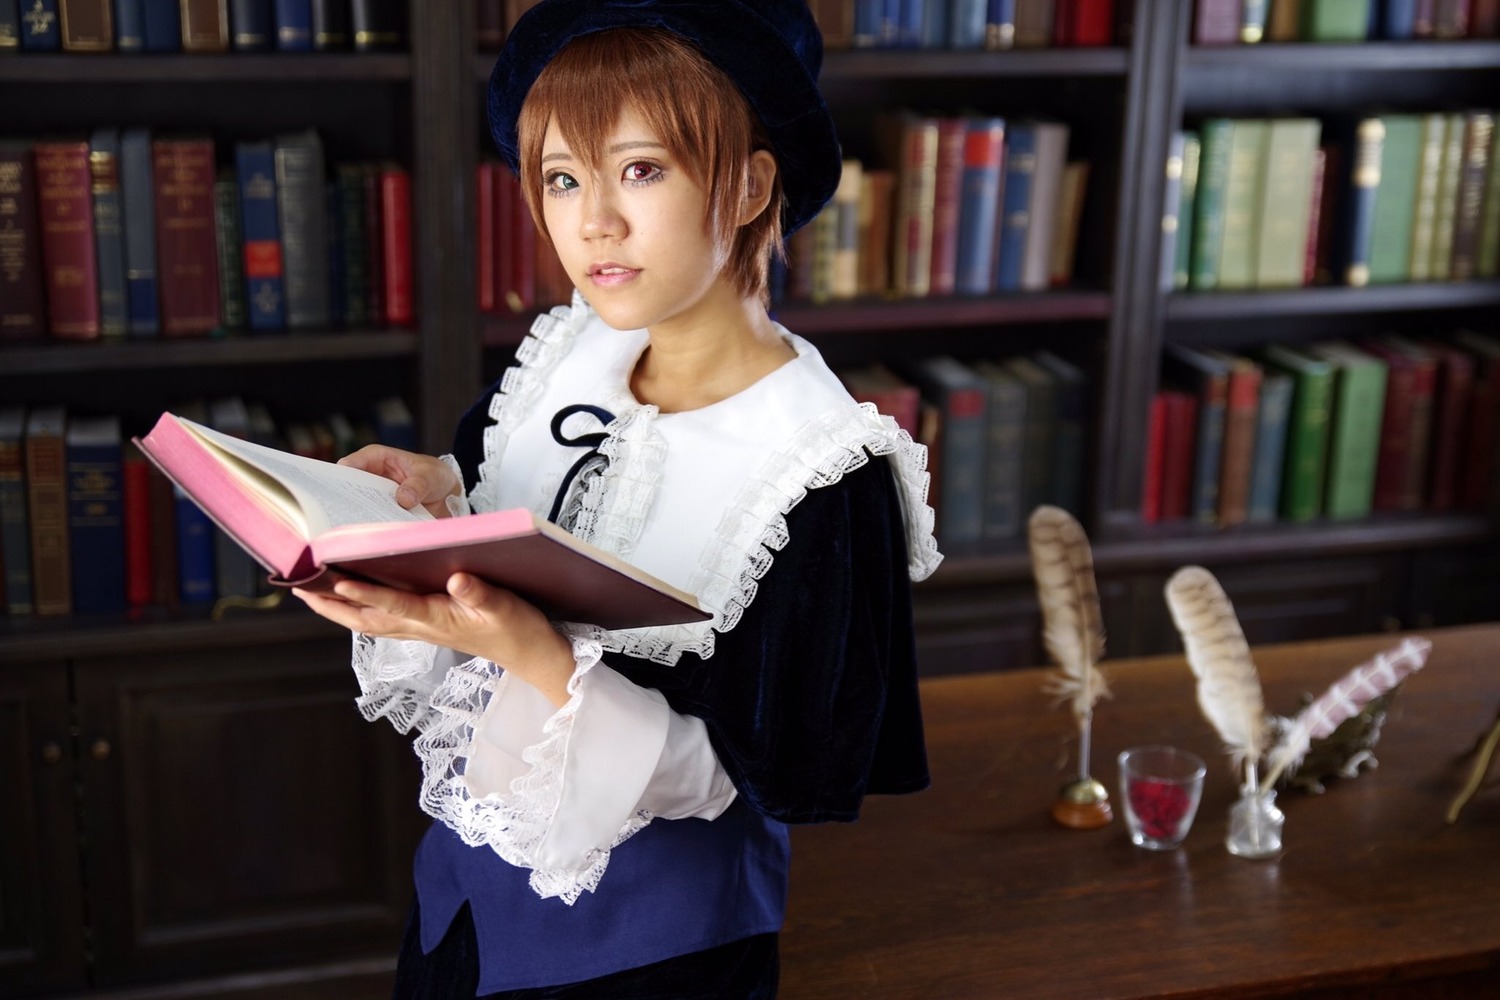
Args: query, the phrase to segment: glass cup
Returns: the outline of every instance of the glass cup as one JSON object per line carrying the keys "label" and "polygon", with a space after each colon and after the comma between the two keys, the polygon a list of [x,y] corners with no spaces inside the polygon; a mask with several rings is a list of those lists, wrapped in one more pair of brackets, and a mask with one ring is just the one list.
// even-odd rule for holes
{"label": "glass cup", "polygon": [[1142,746],[1125,750],[1118,755],[1120,785],[1127,827],[1133,844],[1153,850],[1170,850],[1180,845],[1190,828],[1200,802],[1206,768],[1203,760],[1192,753],[1171,746]]}

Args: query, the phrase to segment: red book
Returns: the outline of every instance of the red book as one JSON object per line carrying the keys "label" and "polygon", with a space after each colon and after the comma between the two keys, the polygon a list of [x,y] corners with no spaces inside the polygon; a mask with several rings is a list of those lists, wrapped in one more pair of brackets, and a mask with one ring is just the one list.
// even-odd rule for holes
{"label": "red book", "polygon": [[1500,36],[1500,0],[1474,0],[1471,12],[1469,31],[1471,37],[1480,38],[1492,38]]}
{"label": "red book", "polygon": [[151,604],[170,609],[176,608],[180,602],[180,585],[177,558],[177,524],[175,496],[171,481],[154,466],[150,466],[150,533],[152,554]]}
{"label": "red book", "polygon": [[[464,571],[521,594],[554,619],[588,622],[610,629],[705,621],[712,617],[690,595],[581,540],[521,507],[457,518],[431,518],[424,509],[406,510],[395,501],[395,482],[353,468],[303,458],[214,431],[166,412],[138,445],[224,532],[269,570],[274,584],[327,590],[341,573],[417,593],[442,593],[451,574]],[[267,476],[283,489],[263,485]]]}
{"label": "red book", "polygon": [[383,231],[380,167],[370,166],[365,171],[363,181],[365,214],[368,292],[367,307],[372,324],[382,324],[386,313],[385,255],[381,235]]}
{"label": "red book", "polygon": [[508,233],[502,235],[502,245],[508,249],[505,282],[502,286],[504,297],[513,312],[524,312],[536,308],[537,276],[536,252],[537,232],[532,215],[521,190],[519,180],[513,173],[509,173],[509,196],[511,203]]}
{"label": "red book", "polygon": [[1462,461],[1463,473],[1459,503],[1462,507],[1476,509],[1486,507],[1492,495],[1492,481],[1495,470],[1497,443],[1500,439],[1500,339],[1465,331],[1458,334],[1457,347],[1473,356],[1475,370],[1469,422],[1469,438],[1466,458]]}
{"label": "red book", "polygon": [[935,166],[931,250],[928,295],[953,295],[956,285],[956,263],[967,123],[962,117],[946,117],[937,120],[938,139]]}
{"label": "red book", "polygon": [[1431,410],[1435,363],[1429,356],[1413,354],[1382,340],[1363,340],[1358,344],[1362,349],[1384,361],[1388,369],[1386,398],[1382,417],[1375,483],[1372,505],[1376,511],[1411,510],[1421,507],[1423,498],[1422,488],[1426,449],[1431,429]]}
{"label": "red book", "polygon": [[155,196],[157,260],[162,332],[169,336],[186,336],[211,333],[219,324],[220,308],[213,187],[216,176],[213,140],[205,138],[157,138],[152,141]]}
{"label": "red book", "polygon": [[877,364],[839,372],[839,376],[852,397],[858,402],[874,404],[879,412],[893,418],[899,427],[916,439],[920,432],[921,397],[917,387],[901,378],[886,366]]}
{"label": "red book", "polygon": [[1327,155],[1325,147],[1314,151],[1310,186],[1311,194],[1311,202],[1309,211],[1303,277],[1303,284],[1310,286],[1317,281],[1318,259],[1321,238],[1326,230],[1322,220],[1323,201],[1325,192],[1324,179]]}
{"label": "red book", "polygon": [[478,164],[476,180],[477,193],[476,248],[476,276],[478,309],[483,313],[494,313],[498,303],[496,263],[496,182],[497,166],[493,161]]}
{"label": "red book", "polygon": [[1438,362],[1438,374],[1434,409],[1435,419],[1432,437],[1432,458],[1428,480],[1428,507],[1434,511],[1451,510],[1457,505],[1462,474],[1461,462],[1468,453],[1468,423],[1471,413],[1474,373],[1474,359],[1466,353],[1441,342],[1425,341],[1419,345],[1435,356]]}
{"label": "red book", "polygon": [[0,340],[18,340],[40,338],[46,334],[45,288],[37,211],[37,178],[32,146],[24,142],[0,142]]}
{"label": "red book", "polygon": [[387,325],[409,326],[414,323],[414,282],[411,237],[411,213],[410,174],[400,166],[388,166],[381,169],[379,177],[381,198],[381,225],[379,239],[383,260],[384,282],[384,321]]}
{"label": "red book", "polygon": [[1229,364],[1218,501],[1218,520],[1223,527],[1247,521],[1251,473],[1263,370],[1249,359],[1213,352]]}
{"label": "red book", "polygon": [[1161,521],[1181,520],[1188,517],[1190,512],[1194,456],[1198,418],[1198,401],[1191,393],[1178,390],[1167,390],[1164,394],[1166,398],[1166,425],[1163,455],[1161,512]]}
{"label": "red book", "polygon": [[152,546],[151,479],[152,466],[133,444],[127,444],[123,454],[122,499],[126,578],[126,602],[132,609],[152,604],[154,571]]}
{"label": "red book", "polygon": [[1088,47],[1108,46],[1113,44],[1115,19],[1114,0],[1068,0],[1057,5],[1057,26],[1054,33],[1054,44],[1071,46]]}
{"label": "red book", "polygon": [[1143,523],[1153,524],[1162,521],[1162,508],[1164,457],[1167,424],[1168,402],[1166,391],[1158,391],[1152,398],[1149,410],[1143,473],[1141,518]]}
{"label": "red book", "polygon": [[37,184],[37,207],[50,331],[54,336],[71,339],[97,339],[101,333],[88,141],[37,142],[34,149]]}

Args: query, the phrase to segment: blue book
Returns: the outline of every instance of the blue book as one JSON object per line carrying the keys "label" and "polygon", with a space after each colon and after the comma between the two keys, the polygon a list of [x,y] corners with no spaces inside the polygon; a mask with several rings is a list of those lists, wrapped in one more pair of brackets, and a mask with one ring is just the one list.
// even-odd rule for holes
{"label": "blue book", "polygon": [[880,44],[881,14],[885,0],[855,0],[854,21],[852,46],[856,48],[874,48]]}
{"label": "blue book", "polygon": [[20,9],[20,48],[27,51],[57,51],[61,49],[61,34],[57,0],[24,0]]}
{"label": "blue book", "polygon": [[1378,27],[1370,33],[1370,38],[1381,38],[1389,40],[1406,40],[1414,37],[1418,0],[1383,0],[1372,6],[1372,15],[1378,14]]}
{"label": "blue book", "polygon": [[956,50],[969,50],[983,48],[985,43],[988,6],[988,0],[952,0],[952,8],[949,15],[948,38],[948,46]]}
{"label": "blue book", "polygon": [[249,326],[253,330],[280,330],[286,327],[282,247],[280,238],[274,145],[269,142],[241,142],[236,145],[236,168],[239,181]]}
{"label": "blue book", "polygon": [[996,255],[1003,185],[1006,124],[1002,117],[969,119],[966,132],[963,171],[961,180],[955,287],[959,294],[984,295],[993,291],[996,274]]}
{"label": "blue book", "polygon": [[125,560],[123,495],[122,437],[119,417],[74,417],[69,420],[66,433],[66,464],[69,550],[73,613],[117,613],[125,610]]}
{"label": "blue book", "polygon": [[921,390],[924,398],[938,408],[941,426],[937,518],[939,537],[943,545],[964,546],[982,541],[987,482],[989,380],[951,356],[941,355],[918,360],[908,373]]}
{"label": "blue book", "polygon": [[232,48],[236,51],[251,52],[268,51],[277,47],[276,21],[272,0],[230,0],[230,38]]}
{"label": "blue book", "polygon": [[152,142],[150,130],[143,128],[128,128],[122,134],[120,159],[124,238],[125,272],[128,306],[128,331],[132,336],[145,337],[156,336],[159,332],[158,291],[156,260]]}
{"label": "blue book", "polygon": [[1223,361],[1182,345],[1168,345],[1164,355],[1164,373],[1170,383],[1193,394],[1198,402],[1198,420],[1189,511],[1189,516],[1203,523],[1216,523],[1218,515],[1218,502],[1230,367]]}
{"label": "blue book", "polygon": [[312,19],[311,0],[274,0],[275,6],[276,40],[276,49],[285,52],[305,52],[312,51]]}
{"label": "blue book", "polygon": [[987,4],[984,47],[991,50],[1008,49],[1014,47],[1015,32],[1016,0],[988,0]]}
{"label": "blue book", "polygon": [[382,444],[408,451],[418,451],[418,441],[414,418],[405,401],[399,396],[388,396],[377,401],[372,412],[372,421],[377,441]]}
{"label": "blue book", "polygon": [[1289,416],[1294,386],[1293,377],[1288,373],[1266,368],[1262,378],[1252,461],[1247,517],[1249,523],[1268,523],[1275,520],[1280,496]]}
{"label": "blue book", "polygon": [[1021,289],[1027,237],[1031,222],[1031,199],[1037,160],[1037,129],[1034,123],[1018,123],[1010,126],[1006,141],[1005,171],[999,239],[996,288],[1001,291],[1014,291]]}
{"label": "blue book", "polygon": [[25,408],[20,405],[7,405],[0,409],[0,552],[4,552],[4,596],[7,609],[10,615],[30,614],[33,610],[29,523],[25,474]]}
{"label": "blue book", "polygon": [[179,0],[142,0],[144,48],[146,52],[181,52],[181,16]]}
{"label": "blue book", "polygon": [[1344,213],[1340,229],[1345,241],[1339,276],[1349,286],[1363,286],[1369,284],[1375,208],[1384,146],[1385,126],[1379,117],[1365,118],[1357,124],[1349,151],[1352,164],[1346,192]]}
{"label": "blue book", "polygon": [[0,52],[12,52],[18,50],[20,46],[21,25],[18,0],[0,0]]}
{"label": "blue book", "polygon": [[142,0],[113,0],[115,47],[118,52],[142,52],[145,46],[144,23],[144,11]]}
{"label": "blue book", "polygon": [[[918,48],[924,44],[923,32],[929,4],[928,0],[896,0],[896,32],[895,45],[904,48]],[[930,0],[930,5],[942,7],[947,0]],[[939,11],[938,15],[946,25],[946,19]]]}
{"label": "blue book", "polygon": [[906,0],[908,6],[914,5],[919,8],[920,22],[917,27],[916,46],[926,49],[943,49],[949,44],[949,0]]}
{"label": "blue book", "polygon": [[902,10],[902,0],[881,0],[878,12],[876,47],[888,48],[898,46],[900,42],[900,30]]}
{"label": "blue book", "polygon": [[95,129],[90,138],[90,167],[94,216],[97,280],[100,308],[100,334],[106,338],[122,338],[127,331],[129,310],[127,298],[121,175],[121,133],[117,128]]}
{"label": "blue book", "polygon": [[173,486],[173,495],[176,519],[179,598],[183,604],[201,604],[214,602],[216,595],[215,588],[214,537],[215,525],[180,488]]}

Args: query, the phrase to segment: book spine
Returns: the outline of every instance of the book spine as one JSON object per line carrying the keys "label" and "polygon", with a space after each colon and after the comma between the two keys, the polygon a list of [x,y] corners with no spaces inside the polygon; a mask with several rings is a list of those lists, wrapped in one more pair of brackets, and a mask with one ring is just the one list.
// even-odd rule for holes
{"label": "book spine", "polygon": [[123,529],[125,572],[125,600],[128,607],[139,608],[152,604],[153,596],[153,573],[151,487],[152,465],[132,442],[125,442],[122,460],[123,500]]}
{"label": "book spine", "polygon": [[1070,19],[1069,43],[1074,46],[1085,47],[1102,47],[1114,44],[1115,8],[1114,0],[1073,0]]}
{"label": "book spine", "polygon": [[[810,5],[814,18],[823,37],[825,49],[830,51],[847,49],[853,46],[855,0],[814,0]],[[497,23],[496,29],[502,33],[491,45],[497,49],[503,39],[503,26]]]}
{"label": "book spine", "polygon": [[860,196],[863,174],[862,166],[859,160],[847,159],[842,164],[840,181],[831,204],[836,214],[836,233],[831,281],[832,298],[844,300],[851,299],[859,295]]}
{"label": "book spine", "polygon": [[410,175],[404,168],[389,166],[380,171],[382,229],[380,243],[384,264],[385,288],[385,304],[384,323],[393,326],[410,326],[415,322],[414,305],[414,271],[411,242],[411,208]]}
{"label": "book spine", "polygon": [[1262,212],[1262,163],[1267,151],[1269,122],[1261,119],[1240,119],[1233,122],[1228,169],[1223,200],[1224,223],[1218,270],[1218,288],[1243,290],[1256,284],[1257,230]]}
{"label": "book spine", "polygon": [[156,188],[157,239],[162,331],[166,336],[186,336],[209,333],[218,326],[220,315],[213,191],[215,172],[213,140],[192,138],[170,139],[153,139],[153,171]]}
{"label": "book spine", "polygon": [[306,52],[312,50],[312,19],[311,0],[274,0],[274,10],[276,26],[276,46],[279,51],[288,52]]}
{"label": "book spine", "polygon": [[20,15],[20,48],[25,51],[37,52],[56,51],[61,48],[61,31],[58,19],[58,0],[28,0]]}
{"label": "book spine", "polygon": [[488,314],[498,312],[498,293],[496,253],[497,241],[497,209],[496,202],[498,165],[493,162],[482,162],[476,168],[476,299],[480,312]]}
{"label": "book spine", "polygon": [[1015,46],[1021,48],[1044,48],[1053,44],[1053,33],[1055,21],[1055,0],[1016,0],[1015,11]]}
{"label": "book spine", "polygon": [[809,284],[806,295],[813,303],[827,303],[832,297],[834,258],[837,249],[838,233],[838,220],[836,207],[829,203],[805,227],[810,236],[809,250],[811,261],[807,269]]}
{"label": "book spine", "polygon": [[955,0],[952,11],[947,43],[950,48],[957,50],[976,50],[985,47],[987,0]]}
{"label": "book spine", "polygon": [[229,50],[229,25],[227,0],[180,0],[181,36],[181,46],[184,51],[199,52],[224,52]]}
{"label": "book spine", "polygon": [[1073,281],[1090,165],[1087,161],[1074,161],[1064,167],[1058,197],[1054,236],[1051,247],[1048,280],[1050,287],[1059,288],[1070,286]]}
{"label": "book spine", "polygon": [[1235,45],[1240,39],[1240,0],[1196,0],[1192,42],[1201,46]]}
{"label": "book spine", "polygon": [[1164,292],[1170,292],[1175,286],[1180,239],[1186,240],[1188,234],[1184,233],[1180,214],[1183,198],[1182,192],[1185,150],[1187,135],[1182,131],[1176,131],[1170,136],[1165,168],[1165,176],[1161,224],[1160,267],[1158,277],[1159,288]]}
{"label": "book spine", "polygon": [[936,186],[936,166],[939,137],[938,127],[935,119],[920,119],[906,123],[902,136],[902,157],[896,208],[895,255],[894,277],[901,294],[910,297],[926,297],[930,289],[933,223]]}
{"label": "book spine", "polygon": [[903,46],[930,49],[940,49],[947,46],[950,29],[948,1],[932,2],[925,0],[901,0],[901,14],[899,19],[903,25]]}
{"label": "book spine", "polygon": [[342,225],[339,187],[336,180],[325,180],[323,192],[324,228],[327,238],[327,257],[329,320],[331,326],[338,328],[347,326],[346,282],[344,272],[346,251],[342,238]]}
{"label": "book spine", "polygon": [[121,176],[121,138],[119,130],[106,128],[95,131],[90,141],[90,167],[100,319],[100,336],[107,338],[122,338],[127,331],[129,318],[126,279]]}
{"label": "book spine", "polygon": [[993,291],[996,273],[995,268],[1005,147],[1005,126],[1002,118],[972,120],[966,131],[963,174],[961,184],[956,270],[956,289],[960,294],[983,295]]}
{"label": "book spine", "polygon": [[1441,39],[1454,39],[1466,37],[1469,30],[1469,16],[1471,0],[1437,0],[1433,25],[1433,37]]}
{"label": "book spine", "polygon": [[1244,0],[1240,16],[1239,41],[1246,44],[1255,44],[1262,41],[1265,31],[1269,0]]}
{"label": "book spine", "polygon": [[864,172],[861,184],[860,217],[860,293],[868,295],[882,294],[891,288],[891,229],[894,217],[893,198],[895,187],[895,174],[888,169]]}
{"label": "book spine", "polygon": [[1434,22],[1436,7],[1436,0],[1416,0],[1416,7],[1413,20],[1413,36],[1417,38],[1431,38],[1434,34]]}
{"label": "book spine", "polygon": [[1381,157],[1385,133],[1384,122],[1377,118],[1368,118],[1359,123],[1356,133],[1345,226],[1346,248],[1342,274],[1345,284],[1354,287],[1366,286],[1370,280],[1370,257],[1374,225],[1375,197],[1381,178]]}
{"label": "book spine", "polygon": [[1201,142],[1197,132],[1190,130],[1184,133],[1182,156],[1182,172],[1179,200],[1175,210],[1176,224],[1172,278],[1170,289],[1183,290],[1188,288],[1191,274],[1193,241],[1195,237],[1194,224],[1199,173],[1201,158]]}
{"label": "book spine", "polygon": [[86,422],[92,429],[81,440],[77,430],[84,422],[76,421],[69,429],[66,456],[69,549],[73,613],[118,613],[125,609],[125,558],[122,459],[118,419],[108,418]]}
{"label": "book spine", "polygon": [[1313,152],[1308,217],[1308,229],[1304,252],[1304,265],[1302,281],[1303,285],[1312,285],[1318,281],[1322,249],[1326,244],[1325,231],[1328,227],[1328,210],[1326,194],[1328,190],[1328,175],[1327,168],[1328,152],[1326,146],[1321,146]]}
{"label": "book spine", "polygon": [[985,37],[984,48],[988,50],[1007,50],[1015,47],[1016,0],[988,0],[986,14]]}
{"label": "book spine", "polygon": [[34,607],[33,598],[25,455],[21,433],[22,416],[15,412],[14,433],[0,438],[0,549],[4,554],[4,594],[8,613],[12,615],[31,614]]}
{"label": "book spine", "polygon": [[1162,503],[1164,460],[1167,428],[1168,394],[1164,389],[1154,393],[1149,407],[1142,480],[1141,519],[1143,524],[1156,524],[1162,520]]}
{"label": "book spine", "polygon": [[352,34],[348,0],[311,0],[312,43],[314,51],[341,51],[351,48]]}
{"label": "book spine", "polygon": [[113,15],[110,0],[57,0],[62,48],[66,51],[79,52],[108,52],[114,49],[114,36]]}
{"label": "book spine", "polygon": [[1370,0],[1302,0],[1302,39],[1313,42],[1362,41],[1367,37],[1370,20]]}
{"label": "book spine", "polygon": [[386,314],[385,301],[386,290],[385,286],[384,255],[381,235],[383,230],[379,168],[367,167],[362,170],[365,222],[367,237],[367,311],[371,323],[381,323]]}
{"label": "book spine", "polygon": [[275,48],[275,15],[271,0],[229,0],[232,49],[239,52],[265,52]]}
{"label": "book spine", "polygon": [[279,228],[284,258],[284,283],[287,325],[293,329],[313,329],[326,327],[329,322],[327,233],[324,203],[324,160],[321,142],[314,133],[307,131],[279,138],[275,144],[275,178]]}
{"label": "book spine", "polygon": [[[405,5],[396,0],[351,0],[351,20],[355,51],[393,51],[401,48],[406,43]],[[523,7],[529,8],[532,4],[522,3]]]}
{"label": "book spine", "polygon": [[1500,128],[1494,128],[1488,157],[1489,169],[1485,187],[1486,193],[1480,221],[1479,247],[1477,255],[1476,273],[1478,277],[1492,278],[1500,275]]}
{"label": "book spine", "polygon": [[1383,410],[1386,380],[1384,364],[1364,365],[1341,366],[1337,380],[1328,464],[1325,512],[1330,518],[1347,519],[1367,516],[1371,512],[1381,423],[1379,417]]}
{"label": "book spine", "polygon": [[279,330],[285,328],[284,268],[277,203],[274,148],[267,142],[242,143],[236,146],[237,176],[240,188],[241,227],[243,239],[243,265],[245,277],[249,327],[253,330]]}
{"label": "book spine", "polygon": [[1432,450],[1432,437],[1436,417],[1435,404],[1436,366],[1432,359],[1423,356],[1414,367],[1412,412],[1409,431],[1410,445],[1407,457],[1407,465],[1403,477],[1403,490],[1399,505],[1402,510],[1417,510],[1423,506],[1426,493],[1428,468]]}
{"label": "book spine", "polygon": [[1254,280],[1256,287],[1295,287],[1303,284],[1313,190],[1314,159],[1320,139],[1321,125],[1317,119],[1285,118],[1270,121],[1263,170],[1264,194],[1257,215],[1256,257]]}
{"label": "book spine", "polygon": [[369,308],[369,241],[366,225],[364,198],[364,178],[362,169],[353,165],[340,165],[337,169],[337,183],[339,191],[340,239],[344,247],[345,317],[347,325],[356,328],[372,323]]}
{"label": "book spine", "polygon": [[1490,169],[1489,159],[1494,133],[1494,119],[1492,113],[1479,111],[1466,113],[1460,172],[1457,188],[1449,277],[1454,280],[1466,280],[1477,276],[1481,225],[1486,182]]}
{"label": "book spine", "polygon": [[158,294],[155,221],[155,205],[151,137],[145,128],[130,128],[122,133],[120,154],[126,287],[128,310],[128,331],[132,337],[153,337],[159,334]]}
{"label": "book spine", "polygon": [[1380,37],[1387,40],[1408,40],[1414,37],[1417,5],[1416,0],[1382,0],[1380,19]]}
{"label": "book spine", "polygon": [[38,142],[34,148],[38,185],[38,212],[47,294],[47,309],[52,335],[69,339],[95,339],[101,335],[88,143],[65,142]]}
{"label": "book spine", "polygon": [[941,403],[943,432],[941,535],[945,544],[958,546],[976,543],[982,539],[985,489],[985,454],[988,435],[985,390],[979,387],[948,389]]}
{"label": "book spine", "polygon": [[1446,118],[1441,114],[1422,115],[1422,129],[1410,255],[1410,280],[1415,281],[1427,281],[1436,277],[1433,270],[1433,255],[1439,181],[1441,175],[1446,125]]}
{"label": "book spine", "polygon": [[1477,38],[1494,38],[1500,35],[1500,0],[1474,0],[1470,13],[1470,36]]}
{"label": "book spine", "polygon": [[1392,115],[1384,117],[1385,133],[1380,178],[1375,195],[1370,256],[1370,283],[1406,282],[1409,277],[1411,266],[1412,229],[1416,210],[1415,206],[1422,124],[1416,115]]}
{"label": "book spine", "polygon": [[1413,441],[1415,404],[1415,365],[1387,358],[1388,368],[1385,398],[1378,439],[1375,478],[1372,502],[1373,511],[1404,510],[1407,497],[1407,475]]}
{"label": "book spine", "polygon": [[1033,192],[1037,167],[1038,131],[1035,125],[1027,123],[1011,127],[1007,138],[1006,159],[995,288],[1000,291],[1016,291],[1022,287],[1028,231],[1032,223],[1033,209]]}
{"label": "book spine", "polygon": [[38,181],[31,146],[22,144],[0,146],[0,341],[36,339],[46,335],[45,290],[38,212]]}
{"label": "book spine", "polygon": [[1292,377],[1282,373],[1263,374],[1257,420],[1247,516],[1248,523],[1265,524],[1275,520],[1281,488],[1293,385]]}
{"label": "book spine", "polygon": [[148,52],[178,52],[182,47],[180,6],[178,0],[142,0],[144,48]]}
{"label": "book spine", "polygon": [[142,0],[114,0],[115,44],[116,50],[121,52],[136,53],[143,51],[145,46],[144,25],[144,10]]}
{"label": "book spine", "polygon": [[963,118],[939,118],[933,189],[932,231],[928,294],[938,296],[952,295],[955,290],[959,231],[959,213],[964,167],[964,152],[967,123]]}
{"label": "book spine", "polygon": [[247,305],[243,251],[244,243],[241,222],[242,214],[239,202],[239,182],[233,169],[221,173],[214,183],[215,229],[221,309],[221,327],[227,331],[243,331],[247,325]]}
{"label": "book spine", "polygon": [[0,0],[0,54],[7,54],[19,51],[20,47],[21,24],[18,0]]}
{"label": "book spine", "polygon": [[1192,262],[1189,285],[1192,290],[1212,290],[1219,285],[1219,262],[1224,241],[1225,195],[1230,166],[1230,155],[1234,132],[1234,123],[1231,119],[1217,118],[1204,121],[1200,128],[1201,150],[1193,219]]}
{"label": "book spine", "polygon": [[1059,227],[1058,212],[1068,145],[1068,126],[1055,123],[1046,123],[1037,127],[1036,163],[1032,178],[1029,219],[1023,253],[1020,287],[1027,290],[1042,290],[1050,287],[1051,251]]}
{"label": "book spine", "polygon": [[178,600],[185,605],[210,603],[215,600],[214,524],[186,494],[174,488],[174,492],[179,593]]}
{"label": "book spine", "polygon": [[1167,422],[1163,451],[1161,521],[1175,521],[1187,519],[1191,508],[1192,474],[1198,424],[1197,399],[1190,393],[1178,390],[1166,390]]}
{"label": "book spine", "polygon": [[71,612],[72,586],[70,576],[65,428],[65,416],[59,407],[29,416],[25,448],[27,500],[30,531],[33,605],[36,614],[44,616],[66,615]]}
{"label": "book spine", "polygon": [[1220,473],[1217,519],[1221,527],[1244,523],[1248,518],[1255,440],[1260,399],[1261,372],[1257,367],[1248,364],[1235,366],[1228,379]]}
{"label": "book spine", "polygon": [[1454,235],[1456,226],[1459,182],[1463,172],[1463,158],[1465,123],[1463,113],[1445,114],[1444,142],[1441,166],[1439,170],[1433,226],[1431,280],[1446,280],[1451,277]]}
{"label": "book spine", "polygon": [[1198,424],[1196,433],[1190,508],[1190,516],[1201,523],[1214,524],[1218,514],[1218,501],[1227,405],[1228,379],[1221,377],[1207,378],[1200,386],[1197,402]]}
{"label": "book spine", "polygon": [[986,471],[984,492],[985,500],[981,532],[986,540],[1001,540],[1016,537],[1020,534],[1023,518],[1021,489],[1024,472],[1024,452],[1026,409],[1025,387],[1013,380],[991,379],[988,398]]}

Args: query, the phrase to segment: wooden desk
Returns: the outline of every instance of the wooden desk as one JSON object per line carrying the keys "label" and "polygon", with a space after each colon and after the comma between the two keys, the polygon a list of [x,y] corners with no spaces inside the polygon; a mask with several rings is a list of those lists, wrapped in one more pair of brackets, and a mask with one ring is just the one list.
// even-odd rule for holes
{"label": "wooden desk", "polygon": [[[1194,681],[1182,656],[1107,663],[1115,696],[1096,711],[1093,774],[1109,788],[1118,815],[1105,829],[1078,833],[1053,825],[1047,811],[1067,773],[1076,736],[1065,710],[1052,708],[1039,670],[933,680],[922,687],[934,786],[916,796],[870,799],[858,823],[796,829],[790,913],[782,941],[783,994],[788,1000],[1034,998],[1445,996],[1500,997],[1500,789],[1481,790],[1451,827],[1443,813],[1468,774],[1475,739],[1493,723],[1500,700],[1500,625],[1426,632],[1435,645],[1425,670],[1409,679],[1394,704],[1377,751],[1379,767],[1353,780],[1335,780],[1321,797],[1283,791],[1284,853],[1272,861],[1248,861],[1228,854],[1223,843],[1236,784],[1214,732],[1196,707]],[[1129,744],[1170,742],[1202,754],[1210,769],[1197,819],[1182,849],[1156,854],[1130,845],[1119,810],[1115,754]],[[1290,713],[1304,689],[1314,693],[1397,638],[1374,636],[1255,650],[1270,710]]]}

